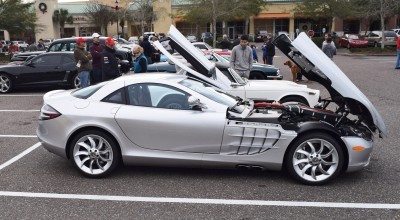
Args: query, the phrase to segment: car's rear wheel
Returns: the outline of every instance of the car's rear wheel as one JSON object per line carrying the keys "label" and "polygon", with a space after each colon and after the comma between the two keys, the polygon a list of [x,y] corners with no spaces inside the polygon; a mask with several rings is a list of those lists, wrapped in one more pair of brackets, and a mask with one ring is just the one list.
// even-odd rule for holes
{"label": "car's rear wheel", "polygon": [[94,178],[98,178],[103,177],[110,174],[119,164],[121,160],[121,154],[118,145],[114,139],[107,134],[101,131],[95,130],[88,130],[82,132],[75,136],[71,143],[70,150],[70,157],[72,161],[75,166],[83,175]]}
{"label": "car's rear wheel", "polygon": [[76,89],[76,88],[80,88],[80,82],[79,73],[77,73],[74,75],[73,76],[71,80],[71,88]]}
{"label": "car's rear wheel", "polygon": [[282,104],[296,104],[301,103],[307,105],[309,105],[308,101],[305,98],[296,96],[290,96],[282,98],[279,102]]}
{"label": "car's rear wheel", "polygon": [[341,173],[344,163],[344,153],[338,141],[326,133],[314,132],[306,134],[293,142],[285,158],[285,165],[286,169],[291,176],[302,183],[310,185],[322,185],[334,179]]}
{"label": "car's rear wheel", "polygon": [[248,78],[252,79],[261,80],[265,80],[265,77],[263,73],[259,72],[251,72],[250,75],[250,77]]}
{"label": "car's rear wheel", "polygon": [[8,75],[3,73],[1,74],[0,75],[0,93],[7,93],[11,91],[12,89],[13,83],[11,77]]}

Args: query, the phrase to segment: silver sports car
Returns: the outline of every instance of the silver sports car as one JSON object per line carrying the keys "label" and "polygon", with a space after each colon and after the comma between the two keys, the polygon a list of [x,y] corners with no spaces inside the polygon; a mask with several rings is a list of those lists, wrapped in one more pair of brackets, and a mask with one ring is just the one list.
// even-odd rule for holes
{"label": "silver sports car", "polygon": [[[198,77],[176,74],[154,73],[123,76],[114,80],[73,91],[58,90],[45,93],[37,134],[44,148],[71,161],[82,174],[91,177],[102,177],[111,173],[120,163],[157,166],[168,166],[264,169],[277,170],[286,169],[293,178],[305,184],[320,185],[329,182],[344,171],[350,172],[360,170],[369,164],[372,150],[374,133],[385,134],[386,130],[383,120],[375,108],[367,98],[323,52],[303,33],[292,42],[284,35],[277,38],[273,43],[302,69],[305,76],[324,85],[331,94],[331,99],[325,100],[320,108],[313,108],[300,104],[282,104],[260,100],[245,100],[230,95]],[[329,110],[332,105],[338,108],[334,111]]]}

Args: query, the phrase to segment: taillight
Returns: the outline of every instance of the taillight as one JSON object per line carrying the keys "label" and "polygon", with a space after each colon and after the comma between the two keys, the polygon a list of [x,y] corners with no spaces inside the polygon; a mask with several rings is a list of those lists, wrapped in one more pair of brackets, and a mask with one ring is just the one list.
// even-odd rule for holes
{"label": "taillight", "polygon": [[52,107],[46,104],[42,106],[40,113],[39,120],[47,120],[56,118],[62,115],[60,113]]}

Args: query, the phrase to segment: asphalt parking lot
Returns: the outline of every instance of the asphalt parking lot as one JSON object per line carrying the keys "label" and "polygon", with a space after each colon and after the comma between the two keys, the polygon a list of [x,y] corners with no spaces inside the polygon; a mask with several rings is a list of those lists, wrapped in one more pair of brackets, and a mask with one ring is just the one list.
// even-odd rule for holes
{"label": "asphalt parking lot", "polygon": [[[301,185],[293,181],[282,172],[272,172],[177,168],[153,167],[123,167],[112,175],[102,179],[91,179],[81,176],[69,162],[47,151],[41,147],[35,135],[36,123],[42,103],[43,93],[55,88],[33,89],[21,89],[10,94],[0,95],[0,219],[94,219],[271,219],[400,219],[400,121],[400,71],[394,69],[396,57],[392,56],[346,56],[346,50],[340,50],[334,61],[365,94],[380,112],[385,120],[389,136],[381,140],[376,137],[373,157],[370,166],[359,172],[344,174],[328,185],[317,187]],[[273,64],[280,68],[284,78],[290,80],[289,68],[282,63],[286,60],[278,50]],[[301,81],[312,88],[321,89],[323,96],[327,95],[323,88],[314,82]]]}

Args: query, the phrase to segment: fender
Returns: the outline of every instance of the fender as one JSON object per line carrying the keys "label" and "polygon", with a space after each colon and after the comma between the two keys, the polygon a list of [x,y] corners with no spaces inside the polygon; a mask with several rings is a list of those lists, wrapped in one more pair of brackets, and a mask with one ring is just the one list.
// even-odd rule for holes
{"label": "fender", "polygon": [[322,123],[318,121],[308,121],[310,122],[306,122],[299,124],[298,128],[296,131],[298,134],[306,132],[312,130],[321,130],[330,132],[335,134],[339,137],[341,136],[337,129],[331,125],[327,123]]}

